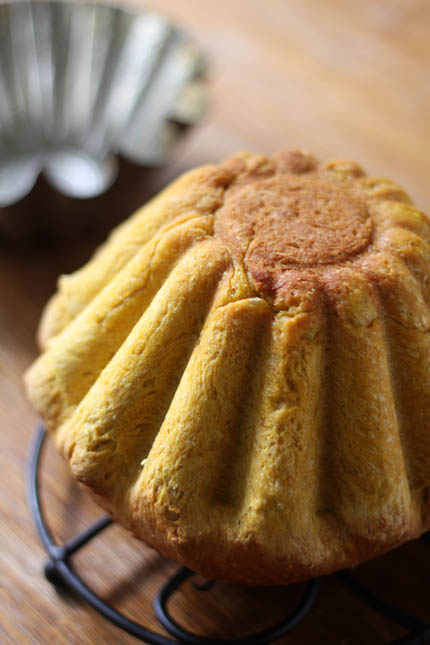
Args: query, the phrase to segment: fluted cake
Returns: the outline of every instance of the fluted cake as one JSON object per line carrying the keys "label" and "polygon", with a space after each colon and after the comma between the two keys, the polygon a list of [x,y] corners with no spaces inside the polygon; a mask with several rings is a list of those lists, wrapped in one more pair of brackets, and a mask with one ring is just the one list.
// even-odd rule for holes
{"label": "fluted cake", "polygon": [[367,178],[357,164],[349,161],[318,162],[309,154],[288,150],[272,157],[242,153],[218,165],[199,168],[184,175],[117,229],[88,264],[74,274],[60,277],[58,291],[45,310],[40,330],[42,353],[27,374],[28,393],[77,479],[88,487],[107,512],[149,545],[207,577],[249,584],[284,584],[352,566],[422,534],[430,525],[430,282],[430,227],[428,218],[413,207],[405,192],[390,180]]}

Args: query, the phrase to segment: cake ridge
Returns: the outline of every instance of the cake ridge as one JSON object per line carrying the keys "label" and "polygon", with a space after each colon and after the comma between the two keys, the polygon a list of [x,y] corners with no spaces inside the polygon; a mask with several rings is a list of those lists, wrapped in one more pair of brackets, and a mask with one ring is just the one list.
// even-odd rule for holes
{"label": "cake ridge", "polygon": [[[423,331],[406,328],[397,321],[385,314],[383,318],[386,331],[387,354],[392,368],[392,375],[394,398],[400,422],[400,435],[409,487],[411,492],[418,488],[424,487],[430,480],[430,440],[425,423],[425,414],[421,411],[428,409],[430,405],[430,394],[423,385],[429,377],[429,369],[422,357],[430,355],[430,330]],[[413,356],[413,371],[411,367],[410,356],[407,356],[408,352]],[[414,347],[415,351],[410,351],[409,347]],[[416,376],[412,381],[411,376]]]}
{"label": "cake ridge", "polygon": [[368,192],[370,199],[377,201],[381,200],[384,201],[401,202],[407,205],[412,205],[411,199],[404,189],[395,182],[386,178],[372,177],[364,177],[358,179],[358,183],[361,189]]}
{"label": "cake ridge", "polygon": [[[101,370],[105,367],[150,304],[154,297],[182,257],[191,249],[210,236],[211,222],[196,218],[192,224],[188,223],[179,227],[169,235],[158,235],[146,244],[100,292],[82,310],[59,334],[50,341],[48,350],[39,359],[32,371],[44,374],[48,370],[53,372],[56,386],[51,393],[62,392],[63,407],[68,415],[70,406],[75,407],[86,394]],[[134,292],[137,272],[138,277],[140,298],[136,299],[137,291]],[[158,272],[151,271],[154,258],[157,258]],[[37,382],[30,376],[33,390]],[[65,419],[56,418],[52,420],[57,424]],[[79,348],[76,348],[76,337],[80,338]],[[69,360],[64,362],[64,353],[68,354]],[[130,291],[135,294],[132,300]]]}
{"label": "cake ridge", "polygon": [[387,313],[393,320],[397,320],[403,327],[425,331],[430,329],[430,313],[425,301],[420,282],[403,259],[385,249],[380,251],[372,257],[367,256],[362,258],[359,265],[366,278],[376,287]]}
{"label": "cake ridge", "polygon": [[[61,280],[60,293],[47,311],[42,331],[48,349],[27,376],[30,394],[77,479],[85,484],[113,517],[155,548],[207,576],[252,584],[285,584],[353,565],[389,549],[429,528],[430,450],[430,221],[408,203],[409,198],[394,182],[368,178],[357,164],[343,160],[320,164],[310,154],[292,151],[271,157],[242,153],[219,165],[206,167],[185,175],[119,229],[82,271]],[[94,379],[82,397],[88,379]]]}
{"label": "cake ridge", "polygon": [[[391,377],[386,359],[384,331],[379,314],[370,326],[353,324],[345,316],[329,315],[327,319],[330,342],[329,369],[331,376],[331,412],[328,426],[331,439],[326,441],[330,447],[328,460],[332,483],[329,494],[332,509],[345,522],[352,533],[363,538],[370,538],[382,511],[391,521],[391,529],[395,535],[399,528],[397,522],[403,517],[402,510],[406,511],[409,507],[409,488],[405,473],[402,480],[403,452],[397,428],[397,416],[391,393]],[[369,294],[378,306],[375,294]],[[368,353],[370,346],[374,348],[373,355]],[[362,514],[366,514],[366,524],[362,520]],[[354,371],[349,369],[354,360]]]}
{"label": "cake ridge", "polygon": [[392,338],[390,331],[390,326],[387,313],[383,305],[381,298],[379,298],[380,312],[385,344],[388,370],[389,374],[393,401],[395,401],[394,409],[397,422],[397,430],[403,457],[404,469],[410,496],[412,492],[411,469],[411,464],[409,450],[407,444],[407,431],[405,425],[404,402],[402,403],[403,395],[399,389],[395,374],[395,360],[393,355]]}
{"label": "cake ridge", "polygon": [[[333,484],[330,463],[330,432],[332,424],[331,421],[331,409],[330,405],[333,397],[333,390],[332,375],[330,369],[330,328],[327,316],[324,322],[323,333],[324,337],[323,344],[324,349],[323,358],[321,386],[321,406],[322,410],[319,436],[318,440],[319,460],[318,459],[319,473],[318,484],[316,496],[316,507],[315,511],[317,516],[326,513],[331,513],[344,528],[347,528],[341,517],[337,515],[331,496]],[[323,290],[323,300],[324,312],[328,311],[327,293]]]}
{"label": "cake ridge", "polygon": [[190,219],[204,215],[211,215],[217,204],[221,202],[225,187],[234,178],[219,166],[207,166],[184,174],[117,228],[97,251],[86,265],[69,276],[60,276],[58,285],[59,290],[49,303],[43,315],[38,334],[39,342],[42,348],[46,347],[47,341],[71,321],[82,308],[106,283],[119,270],[134,256],[142,244],[146,243],[163,228],[165,224],[187,214]]}
{"label": "cake ridge", "polygon": [[[152,479],[165,482],[163,507],[180,516],[186,512],[186,507],[191,497],[199,508],[199,525],[209,522],[217,506],[213,507],[215,483],[213,479],[214,464],[223,461],[225,453],[225,443],[229,442],[233,423],[238,413],[236,407],[237,397],[243,390],[246,377],[246,363],[239,359],[240,350],[249,352],[242,328],[255,319],[262,325],[272,314],[263,299],[245,298],[211,309],[202,332],[202,341],[195,348],[178,385],[177,390],[146,462],[145,469],[136,485],[136,491],[143,490],[150,495]],[[227,392],[223,379],[219,379],[222,370],[230,369],[233,381],[229,383],[228,392],[234,394],[227,408],[221,404]],[[208,347],[204,339],[212,336],[214,332],[220,336],[220,347]],[[197,413],[201,408],[203,417],[211,420],[211,434],[206,433]],[[189,412],[182,406],[183,400],[190,398]],[[205,459],[205,469],[200,468],[199,456]],[[194,483],[192,488],[184,484],[185,479]],[[186,498],[179,497],[182,490],[187,490]],[[194,387],[189,389],[188,384],[193,377]],[[163,462],[158,460],[159,455],[165,455]],[[231,347],[230,338],[234,338],[236,342]],[[225,433],[225,442],[220,440]],[[166,459],[167,454],[171,455],[171,459]],[[182,410],[187,415],[182,417]]]}
{"label": "cake ridge", "polygon": [[[209,310],[219,283],[219,276],[228,266],[228,261],[223,251],[219,248],[217,261],[212,257],[212,266],[206,263],[203,269],[206,273],[201,281],[184,281],[179,292],[175,274],[166,282],[112,359],[106,366],[76,410],[68,426],[59,429],[63,435],[73,434],[71,427],[76,427],[78,434],[83,425],[88,424],[88,415],[90,415],[90,425],[85,434],[81,447],[87,454],[92,453],[99,436],[103,437],[106,433],[115,434],[128,445],[131,435],[138,444],[139,427],[143,427],[142,419],[146,419],[145,426],[156,416],[147,448],[133,450],[133,472],[137,472],[141,461],[148,453],[173,396],[206,317],[205,307]],[[97,486],[100,482],[104,466],[99,453],[92,468],[87,462],[84,471],[80,473],[79,455],[75,451],[72,467],[79,480],[92,485],[98,491]],[[189,273],[195,265],[202,266],[201,261],[208,256],[209,246],[213,247],[214,242],[211,238],[193,248],[194,257],[184,256],[182,270],[187,265]],[[129,378],[137,372],[140,376],[140,386],[144,399],[128,389]],[[175,304],[173,317],[167,315],[166,305],[173,306],[173,293],[177,298],[181,297],[181,310]],[[180,315],[185,315],[186,325],[178,330],[174,323]],[[123,365],[121,383],[116,380],[117,365]],[[152,390],[155,386],[149,381],[153,377],[163,384]],[[109,406],[114,399],[116,405],[111,409],[103,408],[104,402]],[[93,471],[100,471],[96,481],[87,476],[93,477]],[[106,467],[114,455],[106,455]],[[160,391],[164,392],[164,404],[161,399]],[[134,475],[129,470],[127,475],[133,479]],[[165,350],[170,343],[170,353]],[[95,421],[91,421],[91,415],[95,415]],[[123,448],[124,455],[130,454]],[[166,293],[170,293],[170,297],[166,298]]]}
{"label": "cake ridge", "polygon": [[[232,438],[227,439],[222,462],[212,484],[209,496],[215,506],[222,506],[222,513],[229,513],[230,522],[240,520],[249,479],[247,475],[254,445],[255,425],[255,417],[259,411],[260,392],[257,384],[261,384],[262,372],[259,368],[263,361],[269,338],[269,329],[274,317],[267,304],[263,301],[267,308],[267,316],[261,320],[254,330],[254,336],[249,344],[246,368],[242,377],[243,381],[240,396],[235,413],[234,426],[231,433]],[[257,295],[252,301],[262,301]]]}
{"label": "cake ridge", "polygon": [[[317,320],[310,314],[301,314],[292,319],[281,312],[277,312],[272,320],[271,341],[264,359],[264,378],[259,405],[258,422],[247,480],[252,484],[242,506],[243,524],[257,534],[273,533],[274,522],[282,520],[286,536],[296,523],[300,524],[308,519],[312,525],[316,504],[315,500],[318,483],[317,471],[312,464],[317,461],[319,446],[310,439],[318,434],[321,419],[319,402],[321,391],[319,376],[323,357],[321,334],[321,319]],[[307,347],[305,338],[309,335],[307,324],[312,316],[313,343]],[[300,465],[304,465],[300,475],[302,485],[296,486]],[[296,378],[298,369],[303,378],[298,385]],[[306,410],[301,406],[305,399],[310,403]]]}
{"label": "cake ridge", "polygon": [[[228,308],[232,305],[240,305],[252,301],[254,302],[262,300],[260,298],[252,297],[245,297],[234,300],[229,300],[221,304],[215,305],[213,299],[210,307],[209,307],[200,331],[201,335],[203,335],[206,328],[211,323],[212,317],[223,310]],[[152,444],[141,463],[142,468],[137,474],[136,479],[130,482],[130,489],[132,493],[133,490],[143,475],[143,470],[147,463],[152,458],[151,453],[153,446]],[[188,356],[188,360],[184,362],[184,368],[178,381],[178,388],[189,364],[193,357],[193,353],[197,352],[201,341],[197,340],[197,342],[192,346]],[[174,391],[169,405],[165,409],[165,413],[159,426],[157,434],[159,433],[168,414],[175,394]],[[217,294],[214,294],[215,301]]]}
{"label": "cake ridge", "polygon": [[430,283],[428,275],[428,267],[430,260],[430,245],[419,235],[402,227],[398,226],[391,229],[384,235],[379,243],[380,249],[397,259],[403,262],[407,271],[409,271],[416,280],[423,299],[427,306],[430,305]]}

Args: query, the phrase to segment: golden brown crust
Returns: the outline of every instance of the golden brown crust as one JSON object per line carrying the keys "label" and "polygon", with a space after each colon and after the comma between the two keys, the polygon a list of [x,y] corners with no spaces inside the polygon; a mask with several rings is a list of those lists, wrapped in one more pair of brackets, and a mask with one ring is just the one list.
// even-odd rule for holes
{"label": "golden brown crust", "polygon": [[273,157],[241,153],[217,166],[198,169],[181,178],[119,228],[85,268],[61,280],[59,291],[47,308],[40,330],[45,350],[27,374],[28,391],[77,479],[86,485],[109,513],[151,546],[209,577],[250,584],[284,584],[357,564],[419,535],[430,526],[430,221],[410,205],[409,197],[392,181],[367,178],[356,163],[343,160],[319,164],[310,154],[288,150]]}
{"label": "golden brown crust", "polygon": [[368,218],[366,201],[353,194],[350,190],[315,174],[303,177],[278,174],[244,186],[241,190],[226,191],[223,207],[217,212],[215,233],[227,246],[238,262],[242,262],[255,283],[258,292],[274,295],[292,269],[337,263],[349,260],[368,247],[373,229],[372,219]]}

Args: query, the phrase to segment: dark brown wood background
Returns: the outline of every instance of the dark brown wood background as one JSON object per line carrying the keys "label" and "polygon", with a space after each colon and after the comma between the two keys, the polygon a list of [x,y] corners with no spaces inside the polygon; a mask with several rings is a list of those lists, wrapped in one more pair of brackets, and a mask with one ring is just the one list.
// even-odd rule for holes
{"label": "dark brown wood background", "polygon": [[[31,197],[0,215],[0,643],[129,644],[137,641],[109,625],[81,602],[57,594],[41,575],[44,556],[26,506],[25,476],[29,444],[36,418],[25,398],[21,376],[36,354],[35,331],[42,306],[55,287],[57,274],[71,271],[84,261],[113,224],[123,218],[179,172],[197,163],[216,161],[238,149],[271,152],[285,146],[301,146],[324,158],[340,156],[355,158],[372,174],[389,176],[404,185],[422,209],[429,209],[430,115],[430,3],[426,0],[210,0],[152,0],[151,5],[187,25],[204,47],[212,61],[210,81],[213,105],[203,124],[190,135],[179,149],[177,157],[166,169],[145,171],[123,162],[117,184],[107,195],[88,203],[62,199],[40,181]],[[127,535],[120,527],[113,527],[76,557],[76,567],[103,597],[135,619],[157,628],[151,609],[153,594],[176,566]],[[238,635],[276,620],[293,604],[301,585],[280,589],[241,589],[219,584],[210,592],[198,592],[188,583],[172,604],[175,617],[188,627],[211,636]],[[333,577],[323,580],[322,594],[311,616],[280,642],[305,645],[319,643],[350,645],[379,643],[402,636],[403,630],[362,607]],[[356,576],[430,622],[428,586],[430,571],[430,548],[417,541],[356,569]],[[100,512],[70,478],[66,468],[51,447],[43,464],[44,498],[54,532],[61,541],[83,528]]]}

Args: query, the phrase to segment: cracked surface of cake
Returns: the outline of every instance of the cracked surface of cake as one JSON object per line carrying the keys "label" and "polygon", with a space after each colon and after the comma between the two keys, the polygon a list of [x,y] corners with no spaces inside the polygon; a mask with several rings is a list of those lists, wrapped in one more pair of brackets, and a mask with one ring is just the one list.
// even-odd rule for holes
{"label": "cracked surface of cake", "polygon": [[218,165],[199,168],[185,174],[118,228],[84,268],[59,280],[59,290],[46,308],[39,331],[42,353],[26,375],[29,394],[76,476],[116,520],[161,552],[209,578],[249,584],[286,584],[356,564],[418,536],[430,526],[430,226],[428,218],[413,207],[405,192],[390,180],[368,178],[357,164],[349,161],[319,162],[301,151],[285,151],[273,157],[242,153]]}

